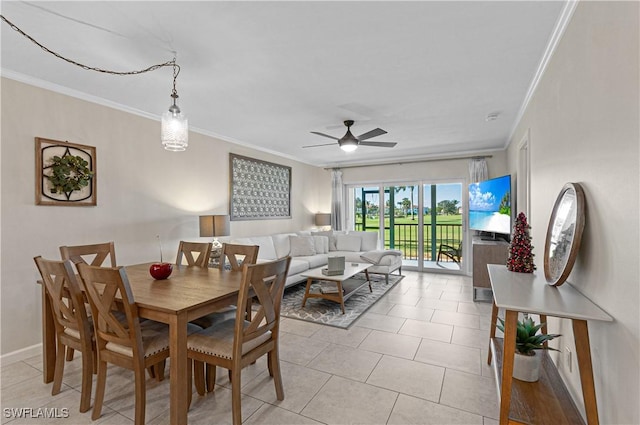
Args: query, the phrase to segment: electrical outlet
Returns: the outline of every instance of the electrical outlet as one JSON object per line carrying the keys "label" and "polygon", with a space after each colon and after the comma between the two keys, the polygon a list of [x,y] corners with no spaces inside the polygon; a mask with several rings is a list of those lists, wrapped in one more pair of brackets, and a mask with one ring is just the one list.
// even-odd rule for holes
{"label": "electrical outlet", "polygon": [[565,357],[566,361],[566,365],[569,372],[571,373],[572,371],[572,353],[569,347],[565,347],[565,351],[566,355]]}

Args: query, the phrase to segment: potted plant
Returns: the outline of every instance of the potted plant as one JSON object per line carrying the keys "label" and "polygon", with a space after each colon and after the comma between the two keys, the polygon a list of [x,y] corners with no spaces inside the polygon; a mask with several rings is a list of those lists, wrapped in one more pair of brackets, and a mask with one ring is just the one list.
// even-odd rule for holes
{"label": "potted plant", "polygon": [[[559,334],[537,334],[544,323],[536,324],[532,318],[525,314],[523,321],[518,320],[517,324],[516,343],[516,351],[514,360],[513,377],[520,380],[528,382],[536,382],[539,378],[539,372],[541,360],[541,356],[536,354],[536,350],[541,350],[545,349],[559,351],[559,350],[544,345],[544,343],[562,335]],[[500,324],[496,325],[504,334],[504,321],[498,317]]]}

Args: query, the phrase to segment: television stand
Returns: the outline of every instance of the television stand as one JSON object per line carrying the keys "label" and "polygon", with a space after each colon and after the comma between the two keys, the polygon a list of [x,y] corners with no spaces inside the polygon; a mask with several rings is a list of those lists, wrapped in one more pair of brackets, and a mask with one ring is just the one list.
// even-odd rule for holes
{"label": "television stand", "polygon": [[500,241],[509,241],[502,234],[498,234],[501,236],[497,236],[499,235],[493,231],[490,236],[484,235],[480,236],[480,240],[485,241],[491,241],[495,242]]}
{"label": "television stand", "polygon": [[487,264],[499,264],[506,265],[509,244],[505,241],[501,239],[489,240],[477,236],[472,238],[472,252],[473,274],[472,278],[473,286],[473,300],[491,302],[492,300],[491,286],[487,268]]}

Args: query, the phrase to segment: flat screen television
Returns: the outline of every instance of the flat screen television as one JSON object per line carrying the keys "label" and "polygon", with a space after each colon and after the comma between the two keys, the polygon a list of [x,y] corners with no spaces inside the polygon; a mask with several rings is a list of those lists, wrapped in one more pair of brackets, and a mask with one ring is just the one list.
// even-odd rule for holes
{"label": "flat screen television", "polygon": [[511,219],[511,176],[507,175],[475,183],[469,184],[469,229],[494,234],[501,234],[510,235],[512,226]]}

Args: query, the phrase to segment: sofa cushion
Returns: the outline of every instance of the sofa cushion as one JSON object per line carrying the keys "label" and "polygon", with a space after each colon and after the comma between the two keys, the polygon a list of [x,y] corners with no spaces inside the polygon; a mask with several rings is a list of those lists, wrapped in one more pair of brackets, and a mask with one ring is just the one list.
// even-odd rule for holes
{"label": "sofa cushion", "polygon": [[280,234],[275,234],[271,236],[273,240],[274,245],[277,258],[283,258],[290,255],[290,246],[289,237],[297,235],[294,233],[284,233]]}
{"label": "sofa cushion", "polygon": [[313,236],[315,246],[316,254],[325,254],[329,252],[329,238],[326,236]]}
{"label": "sofa cushion", "polygon": [[289,236],[290,248],[290,253],[289,253],[292,257],[307,256],[316,255],[315,244],[313,237],[309,236]]}
{"label": "sofa cushion", "polygon": [[[325,236],[328,238],[329,246],[329,250],[336,250],[335,249],[335,242],[332,229],[328,231],[323,231],[311,232],[312,237],[313,236]],[[333,249],[332,248],[333,245]]]}
{"label": "sofa cushion", "polygon": [[293,275],[301,273],[309,269],[309,262],[307,261],[296,258],[292,258],[289,269],[288,276],[293,276]]}
{"label": "sofa cushion", "polygon": [[271,236],[256,236],[252,237],[238,238],[231,242],[235,244],[250,245],[259,245],[258,258],[262,259],[271,260],[277,260],[276,253],[272,238]]}
{"label": "sofa cushion", "polygon": [[343,256],[345,257],[345,261],[347,264],[352,263],[364,263],[364,261],[359,256],[363,253],[360,251],[333,251],[329,253],[329,255],[334,256]]}
{"label": "sofa cushion", "polygon": [[361,245],[362,239],[360,236],[338,235],[336,237],[336,246],[337,250],[342,251],[361,251]]}
{"label": "sofa cushion", "polygon": [[359,236],[362,240],[360,250],[363,251],[369,251],[376,250],[378,246],[378,231],[371,232],[365,231],[350,231],[346,234],[349,236]]}
{"label": "sofa cushion", "polygon": [[327,261],[328,255],[326,254],[317,254],[315,255],[309,256],[295,257],[296,261],[297,260],[307,261],[309,269],[325,266],[326,267],[328,260]]}

